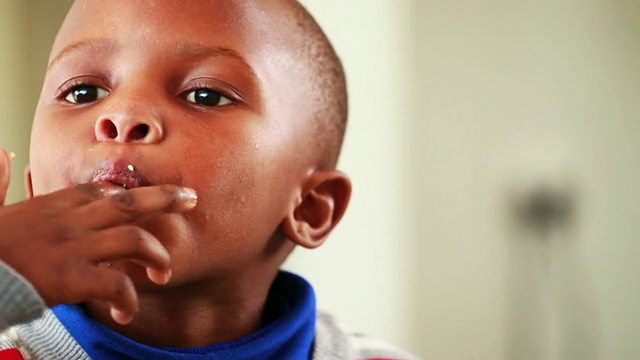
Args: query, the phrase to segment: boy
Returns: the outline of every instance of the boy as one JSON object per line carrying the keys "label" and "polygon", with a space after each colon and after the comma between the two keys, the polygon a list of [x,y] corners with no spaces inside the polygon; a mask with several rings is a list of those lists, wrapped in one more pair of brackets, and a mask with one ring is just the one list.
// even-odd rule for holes
{"label": "boy", "polygon": [[[209,1],[159,0],[76,0],[55,41],[33,125],[30,168],[27,172],[28,201],[0,208],[0,332],[0,358],[75,359],[192,359],[320,359],[411,358],[396,349],[342,331],[328,315],[316,312],[312,287],[302,279],[278,269],[295,246],[319,247],[344,214],[352,188],[348,177],[335,169],[346,120],[346,91],[342,67],[326,37],[302,6],[291,0]],[[5,152],[0,152],[0,201],[8,184],[9,160]]]}

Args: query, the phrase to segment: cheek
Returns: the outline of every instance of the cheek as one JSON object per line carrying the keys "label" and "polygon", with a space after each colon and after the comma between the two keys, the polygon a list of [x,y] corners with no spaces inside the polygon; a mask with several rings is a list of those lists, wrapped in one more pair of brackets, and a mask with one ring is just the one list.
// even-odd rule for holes
{"label": "cheek", "polygon": [[37,145],[41,150],[31,152],[31,159],[30,166],[33,190],[34,195],[44,195],[64,188],[70,185],[70,179],[72,175],[71,162],[70,160],[72,155],[70,151],[61,150],[58,148],[48,151],[41,145]]}
{"label": "cheek", "polygon": [[216,234],[223,237],[241,237],[253,221],[256,199],[263,191],[258,180],[255,164],[250,160],[249,154],[242,154],[234,153],[220,158],[208,167],[199,166],[193,169],[194,173],[203,175],[193,181],[196,185],[199,196],[199,207],[202,211],[203,221],[206,225],[212,225],[217,227]]}
{"label": "cheek", "polygon": [[[199,194],[198,213],[198,223],[207,229],[203,234],[215,234],[213,239],[226,239],[238,245],[248,241],[267,241],[282,220],[288,197],[287,184],[282,178],[282,168],[278,166],[279,160],[274,154],[252,146],[217,153],[216,158],[208,162],[210,166],[199,166],[192,168],[191,172],[202,175],[191,180]],[[254,244],[253,249],[260,248]]]}
{"label": "cheek", "polygon": [[73,166],[78,163],[77,158],[81,153],[78,148],[81,143],[75,134],[65,131],[59,126],[52,128],[46,124],[36,119],[32,132],[30,151],[30,165],[34,195],[41,195],[56,191],[69,186],[71,177],[73,173]]}

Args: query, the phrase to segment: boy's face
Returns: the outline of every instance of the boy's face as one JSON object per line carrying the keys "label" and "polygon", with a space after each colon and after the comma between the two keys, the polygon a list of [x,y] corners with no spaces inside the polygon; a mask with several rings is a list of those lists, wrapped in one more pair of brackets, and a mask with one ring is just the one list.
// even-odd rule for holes
{"label": "boy's face", "polygon": [[296,84],[288,84],[286,69],[292,60],[283,46],[288,34],[273,17],[279,9],[265,1],[108,0],[83,0],[75,3],[56,40],[33,126],[31,153],[32,192],[36,196],[81,183],[109,180],[129,186],[173,184],[194,188],[199,196],[197,208],[190,213],[165,215],[147,221],[142,225],[159,238],[171,253],[174,279],[177,283],[192,281],[207,276],[228,275],[267,261],[269,241],[295,198],[298,185],[314,164],[303,154],[308,114],[298,112],[306,106]]}

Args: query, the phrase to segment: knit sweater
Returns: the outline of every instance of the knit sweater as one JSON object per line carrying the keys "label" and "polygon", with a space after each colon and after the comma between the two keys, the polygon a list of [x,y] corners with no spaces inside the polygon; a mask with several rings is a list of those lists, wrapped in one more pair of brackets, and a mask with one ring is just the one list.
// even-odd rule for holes
{"label": "knit sweater", "polygon": [[[43,301],[32,286],[22,277],[0,261],[0,360],[13,354],[20,353],[24,359],[76,359],[81,360],[90,359],[88,354],[51,310],[47,309]],[[310,352],[312,360],[360,360],[372,359],[388,360],[403,359],[411,360],[416,358],[391,346],[362,335],[354,334],[347,331],[329,314],[317,311],[315,321],[315,332]]]}

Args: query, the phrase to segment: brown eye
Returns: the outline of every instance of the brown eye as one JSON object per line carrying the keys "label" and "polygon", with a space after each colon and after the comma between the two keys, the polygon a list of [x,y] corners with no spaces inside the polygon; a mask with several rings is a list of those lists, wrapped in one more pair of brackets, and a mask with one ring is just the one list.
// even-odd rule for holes
{"label": "brown eye", "polygon": [[232,103],[230,99],[219,92],[208,88],[200,88],[189,92],[186,96],[186,100],[193,103],[204,106],[211,107],[215,107],[228,105]]}
{"label": "brown eye", "polygon": [[71,89],[65,98],[68,101],[75,104],[80,104],[89,103],[100,99],[105,97],[109,95],[109,92],[105,89],[99,87],[93,86],[86,86],[78,86]]}

